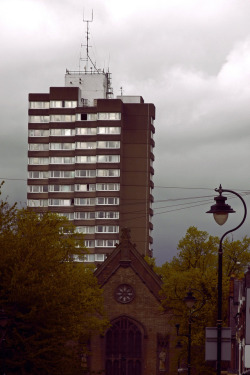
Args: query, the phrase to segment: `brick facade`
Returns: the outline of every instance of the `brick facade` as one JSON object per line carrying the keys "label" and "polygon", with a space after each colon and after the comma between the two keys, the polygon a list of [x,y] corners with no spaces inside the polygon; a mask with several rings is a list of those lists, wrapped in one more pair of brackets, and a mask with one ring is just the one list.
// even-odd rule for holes
{"label": "brick facade", "polygon": [[[172,330],[169,323],[171,317],[169,314],[162,311],[160,297],[159,293],[161,289],[161,281],[132,244],[129,238],[129,230],[123,230],[122,238],[120,243],[116,249],[102,265],[96,270],[96,275],[103,289],[106,310],[112,326],[112,323],[123,321],[137,327],[141,335],[141,351],[138,368],[129,371],[129,356],[126,351],[131,352],[131,348],[124,349],[119,348],[115,348],[116,354],[112,353],[108,355],[107,329],[106,335],[92,338],[91,343],[91,353],[90,366],[92,371],[103,371],[105,374],[105,367],[107,363],[107,356],[110,356],[110,363],[116,361],[118,367],[117,374],[131,375],[130,372],[136,375],[159,375],[170,374],[170,347],[174,345],[171,332]],[[131,288],[129,291],[127,298],[126,292],[126,288]],[[117,292],[121,300],[117,301]],[[125,284],[125,292],[121,289]],[[106,375],[110,374],[107,368]],[[130,358],[134,358],[132,353]],[[117,346],[125,344],[121,343]],[[135,360],[131,359],[131,363]]]}

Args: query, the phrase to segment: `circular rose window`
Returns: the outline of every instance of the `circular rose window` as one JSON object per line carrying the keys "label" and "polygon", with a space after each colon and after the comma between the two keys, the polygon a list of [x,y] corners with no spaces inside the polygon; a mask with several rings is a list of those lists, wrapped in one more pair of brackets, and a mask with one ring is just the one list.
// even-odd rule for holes
{"label": "circular rose window", "polygon": [[135,296],[134,290],[133,289],[130,285],[126,284],[121,284],[116,288],[115,295],[116,300],[121,303],[128,303],[132,301]]}

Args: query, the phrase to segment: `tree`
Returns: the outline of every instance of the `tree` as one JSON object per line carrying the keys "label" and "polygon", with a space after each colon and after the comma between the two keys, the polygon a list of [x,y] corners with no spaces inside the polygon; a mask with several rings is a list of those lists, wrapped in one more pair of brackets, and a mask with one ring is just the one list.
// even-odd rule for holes
{"label": "tree", "polygon": [[[209,327],[216,326],[217,314],[217,288],[218,276],[217,272],[218,262],[218,254],[219,238],[210,236],[206,231],[200,231],[195,227],[190,227],[187,231],[185,237],[180,240],[178,246],[178,254],[173,258],[171,262],[166,262],[157,272],[161,274],[163,281],[163,286],[162,295],[164,308],[173,311],[173,325],[180,324],[180,332],[186,334],[188,327],[189,312],[182,300],[190,289],[197,300],[196,308],[197,312],[192,315],[192,346],[198,350],[201,355],[192,357],[192,362],[198,373],[207,374],[211,372],[210,368],[204,362],[205,327]],[[241,277],[244,273],[246,265],[250,262],[250,238],[244,237],[242,241],[234,241],[228,238],[223,241],[223,322],[227,326],[227,312],[229,292],[229,282],[232,274],[236,277]],[[186,348],[184,345],[183,349],[185,353]]]}
{"label": "tree", "polygon": [[[14,204],[11,208],[5,200],[0,203],[0,308],[4,309],[9,319],[6,341],[6,366],[9,374],[43,374],[83,374],[83,369],[80,358],[87,353],[89,336],[95,332],[102,332],[108,324],[104,314],[102,292],[93,274],[93,270],[82,263],[74,263],[72,260],[75,253],[77,244],[83,245],[83,238],[76,235],[74,226],[69,223],[66,218],[50,213],[46,213],[41,216],[25,209],[18,210]],[[87,251],[77,250],[82,254]],[[65,236],[65,227],[68,233]]]}

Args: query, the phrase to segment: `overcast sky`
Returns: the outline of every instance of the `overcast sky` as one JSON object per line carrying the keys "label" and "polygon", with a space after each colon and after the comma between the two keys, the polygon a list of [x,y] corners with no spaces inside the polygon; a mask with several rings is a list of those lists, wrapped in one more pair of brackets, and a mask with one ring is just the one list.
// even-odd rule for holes
{"label": "overcast sky", "polygon": [[[214,189],[221,183],[223,188],[233,190],[243,194],[249,208],[250,198],[243,192],[250,192],[249,180],[250,140],[250,2],[246,0],[125,0],[0,0],[0,26],[1,48],[0,69],[1,83],[0,87],[1,109],[0,178],[6,181],[3,191],[4,196],[8,195],[10,202],[18,201],[26,205],[28,96],[29,92],[48,92],[50,86],[63,86],[65,70],[78,70],[82,44],[86,43],[86,25],[83,21],[83,10],[85,19],[91,19],[92,8],[94,13],[94,20],[90,25],[90,35],[91,55],[99,68],[109,69],[112,74],[114,97],[119,94],[122,86],[124,95],[141,95],[146,102],[154,103],[156,107],[155,161],[154,192],[155,199],[154,238],[154,254],[158,264],[170,259],[175,255],[178,242],[185,234],[188,227],[192,225],[219,236],[239,223],[243,214],[239,198],[229,200],[229,204],[237,211],[224,227],[219,227],[213,222],[212,215],[204,214],[213,203]],[[250,215],[241,229],[234,234],[234,239],[241,239],[243,235],[250,235]]]}

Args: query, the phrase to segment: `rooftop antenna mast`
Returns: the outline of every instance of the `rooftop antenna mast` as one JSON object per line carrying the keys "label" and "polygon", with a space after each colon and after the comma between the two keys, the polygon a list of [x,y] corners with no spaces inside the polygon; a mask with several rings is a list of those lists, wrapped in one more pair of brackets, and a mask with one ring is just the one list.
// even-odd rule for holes
{"label": "rooftop antenna mast", "polygon": [[89,38],[90,33],[89,28],[89,23],[92,22],[93,22],[93,11],[92,9],[91,19],[86,19],[84,16],[84,11],[83,14],[83,23],[84,21],[87,25],[86,38],[86,45],[81,44],[83,45],[80,46],[85,46],[86,48],[86,59],[80,59],[86,61],[85,71],[86,70],[87,72],[88,68],[88,65],[89,61],[90,61],[96,71],[98,71],[95,64],[94,64],[89,55],[89,47],[92,47],[89,44],[90,36]]}

